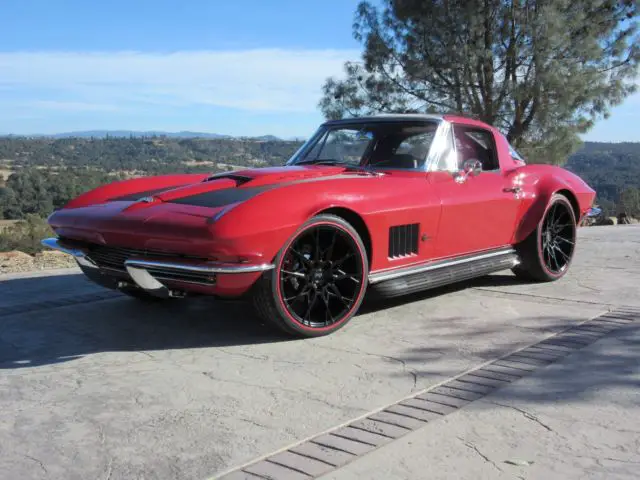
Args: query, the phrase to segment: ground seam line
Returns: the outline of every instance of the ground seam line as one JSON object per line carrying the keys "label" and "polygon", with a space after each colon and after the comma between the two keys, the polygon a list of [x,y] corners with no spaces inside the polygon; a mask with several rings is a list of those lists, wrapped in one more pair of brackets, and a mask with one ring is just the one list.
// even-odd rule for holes
{"label": "ground seam line", "polygon": [[598,306],[604,306],[623,309],[628,308],[634,308],[633,306],[627,305],[620,306],[612,303],[591,301],[585,300],[580,300],[533,294],[517,292],[511,292],[493,289],[488,287],[470,287],[471,289],[504,295],[511,296],[528,297],[534,299],[542,299],[565,302],[570,302],[574,303]]}

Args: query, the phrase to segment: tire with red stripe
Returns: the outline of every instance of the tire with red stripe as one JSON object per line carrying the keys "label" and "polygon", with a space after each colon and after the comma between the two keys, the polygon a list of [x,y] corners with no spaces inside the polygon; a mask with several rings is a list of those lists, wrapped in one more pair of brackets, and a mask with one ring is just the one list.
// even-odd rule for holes
{"label": "tire with red stripe", "polygon": [[321,214],[312,218],[299,227],[283,246],[275,259],[275,268],[265,273],[256,283],[252,292],[252,302],[259,316],[288,334],[299,337],[316,337],[330,334],[346,325],[357,312],[363,300],[366,291],[369,266],[366,250],[361,238],[352,225],[339,216]]}
{"label": "tire with red stripe", "polygon": [[521,263],[512,270],[519,279],[542,282],[549,282],[557,280],[565,275],[571,265],[575,250],[577,224],[573,207],[567,197],[561,194],[554,194],[550,199],[543,215],[535,230],[516,248],[520,258]]}

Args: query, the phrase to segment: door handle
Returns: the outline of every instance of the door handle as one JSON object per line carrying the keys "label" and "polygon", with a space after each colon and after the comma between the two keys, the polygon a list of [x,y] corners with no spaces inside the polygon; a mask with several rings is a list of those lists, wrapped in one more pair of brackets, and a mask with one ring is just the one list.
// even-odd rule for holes
{"label": "door handle", "polygon": [[516,186],[514,187],[507,187],[503,189],[503,192],[512,193],[516,193],[516,194],[521,192],[521,188]]}

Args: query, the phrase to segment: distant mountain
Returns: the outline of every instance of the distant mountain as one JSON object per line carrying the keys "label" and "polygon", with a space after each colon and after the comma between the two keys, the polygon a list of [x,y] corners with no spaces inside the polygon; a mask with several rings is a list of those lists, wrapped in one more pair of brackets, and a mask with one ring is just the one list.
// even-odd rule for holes
{"label": "distant mountain", "polygon": [[280,138],[272,135],[265,135],[261,136],[255,137],[250,137],[256,140],[265,141],[283,141]]}
{"label": "distant mountain", "polygon": [[77,131],[46,135],[37,135],[40,136],[55,138],[87,138],[94,137],[98,138],[111,137],[138,137],[161,136],[172,138],[233,138],[232,136],[213,133],[196,132],[186,131],[175,132],[155,131],[141,131],[119,130],[91,130],[87,131]]}
{"label": "distant mountain", "polygon": [[24,135],[0,133],[0,137],[17,138],[23,137],[30,138],[52,138],[56,139],[73,138],[103,138],[110,137],[117,138],[144,137],[163,136],[169,138],[193,138],[216,139],[247,139],[265,142],[294,141],[299,141],[302,139],[297,137],[289,138],[281,138],[273,135],[251,136],[236,136],[213,133],[186,131],[173,132],[159,131],[109,130],[89,130],[85,131],[79,131],[65,132],[53,134],[28,134]]}

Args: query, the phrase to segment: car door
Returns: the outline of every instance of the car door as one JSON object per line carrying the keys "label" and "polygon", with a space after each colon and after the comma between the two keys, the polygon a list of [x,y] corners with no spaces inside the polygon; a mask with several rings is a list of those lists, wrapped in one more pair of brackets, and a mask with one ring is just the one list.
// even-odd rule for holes
{"label": "car door", "polygon": [[[441,212],[435,243],[436,256],[442,258],[472,253],[508,245],[511,241],[517,218],[520,201],[511,187],[512,183],[500,168],[495,139],[492,132],[480,127],[453,123],[449,138],[449,159],[429,174],[430,182],[440,198]],[[482,169],[478,172],[463,173],[462,169],[466,162],[480,162]]]}

